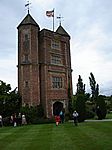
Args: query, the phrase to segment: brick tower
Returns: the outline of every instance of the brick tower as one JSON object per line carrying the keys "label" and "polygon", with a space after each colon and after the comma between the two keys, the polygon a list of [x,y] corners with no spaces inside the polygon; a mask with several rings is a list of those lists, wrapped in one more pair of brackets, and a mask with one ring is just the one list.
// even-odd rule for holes
{"label": "brick tower", "polygon": [[40,90],[39,83],[40,85],[39,78],[39,68],[38,51],[38,38],[39,30],[40,30],[38,25],[34,20],[29,13],[27,15],[19,25],[18,28],[18,88],[20,93],[22,97],[22,103],[23,105],[27,104],[30,106],[34,105],[38,105],[40,102]]}
{"label": "brick tower", "polygon": [[65,31],[61,24],[55,32],[46,29],[40,30],[38,25],[29,13],[23,20],[18,27],[18,85],[19,91],[22,97],[22,103],[23,105],[27,104],[30,106],[38,105],[41,103],[44,109],[46,116],[46,117],[51,118],[58,110],[58,112],[62,109],[64,108],[67,113],[68,110],[68,87],[70,87],[71,95],[72,93],[72,83],[71,66],[70,43],[70,38],[69,34]]}

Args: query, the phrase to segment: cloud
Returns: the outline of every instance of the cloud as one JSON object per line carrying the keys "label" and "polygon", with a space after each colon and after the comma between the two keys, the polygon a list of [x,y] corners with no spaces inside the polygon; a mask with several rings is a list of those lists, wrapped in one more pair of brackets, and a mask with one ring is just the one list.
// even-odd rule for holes
{"label": "cloud", "polygon": [[45,6],[43,7],[47,6],[46,7],[50,6],[54,4],[55,0],[48,0],[50,1],[42,0],[33,0],[32,2],[35,4],[37,4],[42,7]]}
{"label": "cloud", "polygon": [[[101,93],[111,94],[112,91],[107,90],[112,88],[112,70],[111,72],[112,65],[112,33],[111,29],[112,19],[112,1],[108,0],[70,0],[63,1],[61,0],[31,0],[30,12],[33,17],[39,25],[42,30],[44,28],[52,30],[52,18],[46,17],[45,13],[47,10],[51,10],[55,8],[55,29],[57,29],[59,23],[56,18],[60,13],[64,17],[62,21],[62,25],[65,29],[71,36],[71,54],[72,60],[73,78],[74,92],[75,94],[78,75],[80,74],[83,80],[86,85],[87,91],[89,88],[89,80],[88,78],[91,71],[95,75],[96,82],[100,84]],[[25,6],[27,0],[12,0],[9,2],[6,0],[0,0],[0,18],[1,22],[0,27],[0,57],[0,73],[0,78],[16,86],[17,84],[17,67],[16,69],[17,61],[17,30],[16,28],[27,13]]]}
{"label": "cloud", "polygon": [[[107,87],[106,81],[110,79],[111,79],[112,71],[111,73],[112,63],[111,59],[108,58],[110,57],[105,57],[105,51],[102,52],[102,48],[105,42],[106,43],[108,48],[108,37],[103,31],[103,27],[99,24],[93,24],[86,30],[82,33],[77,36],[76,34],[75,38],[71,40],[72,60],[72,66],[74,71],[73,72],[73,85],[75,82],[74,88],[76,91],[76,86],[75,88],[78,79],[78,75],[80,74],[84,80],[84,84],[85,82],[87,86],[87,88],[91,88],[89,86],[89,79],[88,79],[90,72],[94,72],[93,73],[96,79],[97,83],[101,85],[101,87],[106,85]],[[108,71],[108,75],[107,73]]]}
{"label": "cloud", "polygon": [[15,58],[14,55],[11,55],[9,58],[7,57],[3,59],[0,59],[0,71],[1,69],[0,74],[0,80],[1,80],[7,83],[8,84],[10,84],[12,89],[14,89],[17,85],[17,69],[16,65],[17,63]]}

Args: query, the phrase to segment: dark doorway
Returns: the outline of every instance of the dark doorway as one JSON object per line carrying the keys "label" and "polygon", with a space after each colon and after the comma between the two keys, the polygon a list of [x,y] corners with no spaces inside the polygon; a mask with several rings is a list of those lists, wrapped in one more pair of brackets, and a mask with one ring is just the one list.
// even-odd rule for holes
{"label": "dark doorway", "polygon": [[63,108],[63,103],[62,103],[58,101],[54,103],[53,106],[53,114],[55,115],[59,115],[60,112]]}

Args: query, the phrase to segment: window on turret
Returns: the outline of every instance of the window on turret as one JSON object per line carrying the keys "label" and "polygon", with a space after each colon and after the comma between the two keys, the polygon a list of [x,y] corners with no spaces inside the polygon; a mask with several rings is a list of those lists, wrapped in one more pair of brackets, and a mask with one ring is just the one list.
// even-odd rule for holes
{"label": "window on turret", "polygon": [[28,55],[25,55],[25,62],[28,62]]}
{"label": "window on turret", "polygon": [[28,88],[29,87],[29,83],[26,79],[26,81],[24,81],[24,88]]}
{"label": "window on turret", "polygon": [[52,77],[52,88],[62,88],[62,77]]}
{"label": "window on turret", "polygon": [[28,81],[25,81],[25,87],[28,87]]}
{"label": "window on turret", "polygon": [[25,34],[25,41],[27,41],[29,39],[28,34]]}
{"label": "window on turret", "polygon": [[29,40],[25,41],[23,43],[24,52],[28,52],[29,48]]}
{"label": "window on turret", "polygon": [[51,44],[51,48],[54,49],[60,50],[60,42],[58,41],[52,41]]}
{"label": "window on turret", "polygon": [[57,55],[52,55],[51,58],[51,64],[61,64],[62,62],[61,61],[61,57]]}
{"label": "window on turret", "polygon": [[23,57],[22,62],[25,63],[29,63],[29,56],[27,54],[23,55],[22,59]]}
{"label": "window on turret", "polygon": [[30,39],[30,35],[28,31],[24,33],[24,41],[28,41]]}
{"label": "window on turret", "polygon": [[24,52],[26,52],[27,53],[29,49],[29,34],[24,34],[24,38],[23,45]]}

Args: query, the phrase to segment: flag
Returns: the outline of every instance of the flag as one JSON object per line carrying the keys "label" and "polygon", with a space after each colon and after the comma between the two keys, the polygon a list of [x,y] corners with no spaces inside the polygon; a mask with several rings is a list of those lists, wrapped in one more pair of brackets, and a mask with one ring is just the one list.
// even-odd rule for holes
{"label": "flag", "polygon": [[50,17],[54,17],[54,10],[50,11],[46,11],[46,16]]}
{"label": "flag", "polygon": [[25,4],[25,7],[29,6],[29,2],[28,4]]}
{"label": "flag", "polygon": [[57,19],[61,19],[61,16],[60,16],[58,17],[57,18]]}

